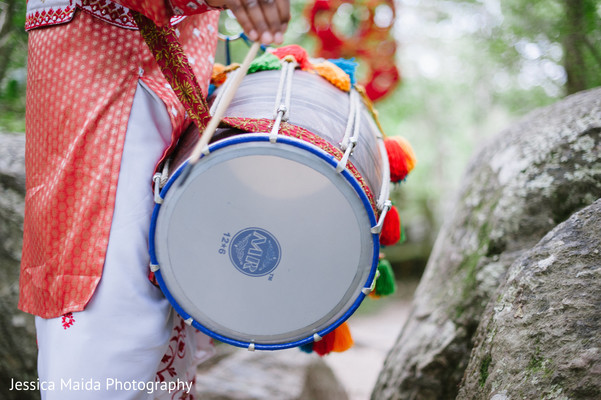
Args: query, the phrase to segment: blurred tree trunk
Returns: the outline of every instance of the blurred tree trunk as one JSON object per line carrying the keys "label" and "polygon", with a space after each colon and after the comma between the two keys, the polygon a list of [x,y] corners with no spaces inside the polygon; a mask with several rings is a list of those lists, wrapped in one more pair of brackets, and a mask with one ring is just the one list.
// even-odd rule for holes
{"label": "blurred tree trunk", "polygon": [[2,82],[6,74],[12,52],[15,46],[15,41],[12,40],[14,31],[14,16],[17,8],[16,4],[18,0],[8,0],[0,2],[0,83]]}
{"label": "blurred tree trunk", "polygon": [[36,381],[37,350],[33,317],[17,309],[19,269],[22,245],[25,186],[25,166],[24,155],[25,139],[24,135],[0,134],[0,299],[0,400],[37,400],[41,397],[36,390],[10,390],[12,380],[23,382]]}
{"label": "blurred tree trunk", "polygon": [[601,50],[598,48],[600,43],[595,43],[593,37],[590,33],[589,20],[598,21],[597,12],[597,1],[593,0],[563,0],[565,11],[565,31],[562,43],[564,51],[564,67],[567,75],[566,90],[567,94],[572,94],[587,89],[592,88],[600,84],[601,56]]}

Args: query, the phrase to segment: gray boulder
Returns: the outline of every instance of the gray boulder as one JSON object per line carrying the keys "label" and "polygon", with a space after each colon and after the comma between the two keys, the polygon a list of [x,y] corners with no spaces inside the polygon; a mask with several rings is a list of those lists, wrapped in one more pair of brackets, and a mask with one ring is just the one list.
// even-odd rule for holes
{"label": "gray boulder", "polygon": [[252,352],[223,345],[218,347],[218,362],[213,365],[210,363],[200,369],[196,382],[199,399],[206,400],[348,400],[347,394],[330,368],[317,355],[304,353],[297,349],[286,350],[271,352]]}
{"label": "gray boulder", "polygon": [[25,187],[25,174],[24,155],[25,139],[24,135],[16,135],[0,134],[0,324],[0,389],[0,398],[10,400],[40,399],[36,391],[10,391],[11,380],[20,381],[35,381],[37,377],[36,364],[37,350],[32,316],[17,310],[19,266],[21,256]]}
{"label": "gray boulder", "polygon": [[495,395],[497,400],[510,399],[599,399],[601,393],[601,199],[559,225],[515,262],[508,271],[507,278],[498,291],[498,298],[489,304],[475,337],[475,344],[458,397],[462,399],[482,398],[487,400]]}
{"label": "gray boulder", "polygon": [[571,96],[551,106],[537,110],[498,135],[478,152],[469,165],[453,211],[439,234],[424,274],[415,294],[412,311],[386,361],[372,395],[372,399],[451,399],[456,397],[470,358],[477,329],[485,314],[486,305],[496,298],[497,288],[504,282],[507,270],[517,259],[534,246],[550,231],[573,214],[601,197],[601,88]]}

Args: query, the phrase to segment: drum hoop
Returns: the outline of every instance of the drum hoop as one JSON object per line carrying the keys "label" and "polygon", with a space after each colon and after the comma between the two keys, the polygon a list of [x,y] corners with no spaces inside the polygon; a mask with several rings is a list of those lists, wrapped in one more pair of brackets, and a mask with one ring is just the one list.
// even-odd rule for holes
{"label": "drum hoop", "polygon": [[[279,350],[297,347],[313,342],[316,334],[322,337],[331,332],[352,316],[371,290],[376,274],[379,257],[379,234],[371,233],[373,248],[372,264],[370,272],[362,289],[350,307],[336,320],[320,331],[311,334],[306,338],[286,343],[261,343],[247,342],[227,337],[207,328],[191,317],[179,304],[168,289],[162,276],[158,260],[156,256],[155,239],[156,227],[159,213],[162,203],[157,203],[153,210],[149,233],[149,248],[150,262],[154,269],[155,278],[161,290],[175,311],[190,325],[211,337],[220,341],[237,347],[261,350]],[[370,200],[363,188],[369,189],[364,182],[360,182],[348,168],[340,172],[355,191],[361,200],[366,211],[373,228],[377,223],[376,216],[374,211],[373,196]],[[335,169],[338,162],[335,157],[316,145],[294,137],[278,136],[278,142],[304,149],[324,160]],[[268,134],[261,133],[257,134],[247,133],[228,138],[214,143],[209,146],[210,151],[212,152],[231,145],[249,142],[269,142]],[[161,191],[160,195],[163,199],[170,188],[181,174],[188,162],[187,160],[175,171]],[[310,135],[317,136],[307,131]]]}

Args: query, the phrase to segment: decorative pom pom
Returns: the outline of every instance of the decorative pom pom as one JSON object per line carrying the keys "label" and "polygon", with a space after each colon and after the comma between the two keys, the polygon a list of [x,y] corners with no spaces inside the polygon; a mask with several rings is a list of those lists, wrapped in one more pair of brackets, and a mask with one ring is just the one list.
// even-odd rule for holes
{"label": "decorative pom pom", "polygon": [[390,167],[390,177],[392,182],[401,182],[412,170],[416,163],[416,159],[415,154],[411,146],[407,140],[399,135],[385,138],[384,142],[388,156]]}
{"label": "decorative pom pom", "polygon": [[376,282],[376,286],[373,293],[377,296],[387,296],[396,293],[396,284],[394,272],[391,265],[389,261],[385,259],[381,259],[378,264],[378,268],[379,276]]}
{"label": "decorative pom pom", "polygon": [[240,67],[240,65],[236,63],[233,63],[227,66],[217,63],[213,64],[213,70],[211,79],[210,83],[218,87],[226,81],[228,73]]}
{"label": "decorative pom pom", "polygon": [[348,59],[341,58],[337,59],[332,59],[328,60],[340,68],[349,76],[351,84],[354,85],[356,82],[355,76],[356,70],[358,66],[358,63],[354,61],[354,58]]}
{"label": "decorative pom pom", "polygon": [[226,74],[226,68],[224,65],[217,63],[213,64],[213,68],[211,80],[211,84],[216,85],[214,86],[219,86],[224,83],[227,77]]}
{"label": "decorative pom pom", "polygon": [[397,208],[393,205],[386,215],[383,223],[382,230],[380,234],[380,243],[384,246],[388,246],[392,245],[396,243],[400,240],[401,232],[401,226],[400,217]]}
{"label": "decorative pom pom", "polygon": [[353,346],[354,342],[348,324],[344,322],[331,333],[334,334],[334,342],[332,351],[337,352],[343,352],[349,349]]}
{"label": "decorative pom pom", "polygon": [[275,55],[266,51],[265,53],[255,59],[251,64],[248,69],[248,73],[252,73],[260,71],[271,70],[276,70],[281,69],[281,63],[279,58]]}
{"label": "decorative pom pom", "polygon": [[297,45],[293,44],[277,48],[271,51],[276,56],[281,59],[289,55],[293,56],[299,65],[302,70],[309,70],[312,68],[312,64],[310,63],[308,55],[305,49]]}
{"label": "decorative pom pom", "polygon": [[328,354],[333,351],[334,345],[334,331],[326,335],[319,341],[313,343],[313,351],[319,355],[319,356],[323,356]]}
{"label": "decorative pom pom", "polygon": [[332,352],[342,352],[351,348],[354,343],[347,323],[345,322],[333,331],[323,337],[322,340],[313,343],[313,351],[322,356],[326,355]]}
{"label": "decorative pom pom", "polygon": [[212,95],[216,89],[216,87],[215,85],[211,83],[208,88],[207,97],[213,96]]}
{"label": "decorative pom pom", "polygon": [[317,64],[313,65],[313,69],[314,69],[316,73],[323,77],[335,86],[341,90],[349,92],[351,88],[351,81],[349,75],[340,68],[334,64],[328,61],[324,61]]}
{"label": "decorative pom pom", "polygon": [[313,342],[312,342],[299,346],[299,349],[304,352],[309,354],[313,352]]}

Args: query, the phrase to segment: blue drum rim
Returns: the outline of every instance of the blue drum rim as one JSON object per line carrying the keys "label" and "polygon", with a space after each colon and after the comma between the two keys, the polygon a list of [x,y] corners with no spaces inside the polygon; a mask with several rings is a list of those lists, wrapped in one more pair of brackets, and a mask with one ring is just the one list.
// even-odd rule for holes
{"label": "blue drum rim", "polygon": [[[254,346],[254,350],[280,350],[302,346],[314,342],[314,334],[302,339],[291,342],[273,344],[241,341],[224,336],[205,327],[188,314],[175,299],[166,285],[162,276],[159,263],[156,256],[155,241],[156,226],[161,204],[156,202],[151,217],[149,232],[149,248],[150,264],[159,267],[154,273],[161,290],[175,311],[189,324],[205,334],[217,340],[237,347],[248,348]],[[316,334],[322,337],[334,330],[352,316],[362,303],[366,296],[365,292],[371,288],[375,278],[378,264],[380,247],[378,234],[371,232],[373,248],[372,266],[365,285],[351,306],[343,315]],[[318,147],[302,140],[282,135],[277,135],[277,142],[297,147],[307,151],[319,157],[336,169],[338,160]],[[209,151],[213,152],[225,147],[242,143],[257,142],[270,142],[269,134],[261,133],[246,133],[227,138],[214,143],[209,146]],[[378,223],[371,204],[363,189],[355,177],[345,168],[341,173],[360,198],[367,213],[372,227]],[[164,198],[169,190],[183,172],[189,161],[187,159],[174,173],[160,192],[160,197]]]}

